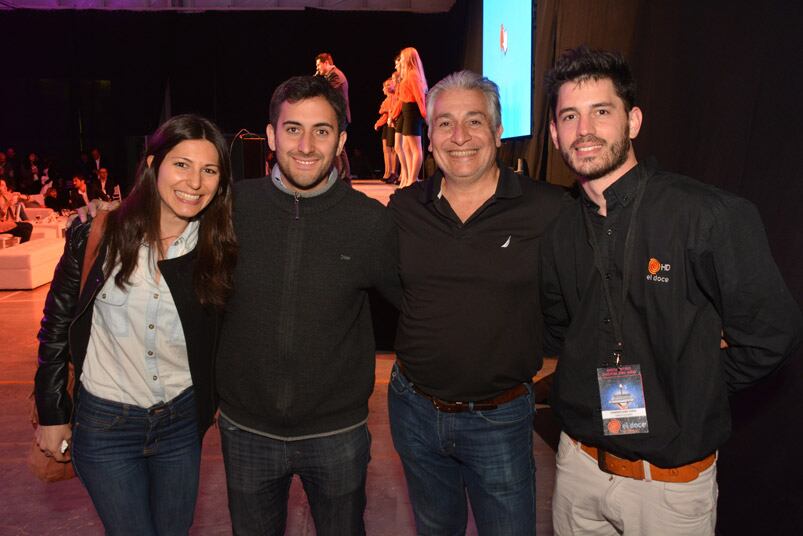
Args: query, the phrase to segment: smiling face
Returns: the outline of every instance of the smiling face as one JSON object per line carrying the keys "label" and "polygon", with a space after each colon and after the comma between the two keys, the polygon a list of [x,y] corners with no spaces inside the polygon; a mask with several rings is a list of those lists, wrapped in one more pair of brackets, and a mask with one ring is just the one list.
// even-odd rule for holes
{"label": "smiling face", "polygon": [[324,97],[319,96],[292,102],[282,102],[276,126],[268,124],[267,131],[269,147],[275,152],[278,164],[285,184],[289,189],[300,192],[313,192],[324,188],[335,158],[341,152],[346,140],[346,132],[338,132],[338,123],[335,110]]}
{"label": "smiling face", "polygon": [[430,147],[438,167],[442,170],[447,181],[471,182],[494,175],[497,167],[495,162],[497,149],[501,144],[502,127],[494,128],[489,114],[488,103],[480,90],[450,89],[439,93],[433,108],[430,137]]}
{"label": "smiling face", "polygon": [[[220,179],[219,155],[214,145],[206,139],[182,141],[166,154],[157,171],[157,188],[161,201],[161,217],[160,222],[162,233],[179,232],[211,202],[218,190]],[[152,164],[154,156],[148,156],[148,166]]]}
{"label": "smiling face", "polygon": [[628,112],[623,101],[616,93],[611,79],[587,80],[564,83],[559,90],[554,118],[549,125],[554,146],[560,151],[566,165],[579,176],[587,180],[604,179],[616,179],[637,163],[631,141],[637,136],[640,129],[642,116],[639,108],[634,107]]}

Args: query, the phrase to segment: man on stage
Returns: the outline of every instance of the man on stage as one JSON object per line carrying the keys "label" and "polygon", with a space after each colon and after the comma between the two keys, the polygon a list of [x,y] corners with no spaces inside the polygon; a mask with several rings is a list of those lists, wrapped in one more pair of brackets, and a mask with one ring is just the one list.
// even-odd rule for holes
{"label": "man on stage", "polygon": [[[327,52],[322,52],[315,57],[316,71],[316,75],[324,78],[335,89],[341,92],[344,98],[346,107],[346,117],[347,125],[351,123],[351,118],[349,100],[348,81],[344,73],[334,65],[332,55]],[[340,178],[350,184],[350,164],[345,146],[336,160],[336,164]]]}

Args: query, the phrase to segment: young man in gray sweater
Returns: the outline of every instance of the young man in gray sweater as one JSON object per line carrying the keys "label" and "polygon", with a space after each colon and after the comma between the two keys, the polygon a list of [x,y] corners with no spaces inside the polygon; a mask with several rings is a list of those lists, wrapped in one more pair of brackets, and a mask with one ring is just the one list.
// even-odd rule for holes
{"label": "young man in gray sweater", "polygon": [[241,181],[235,185],[235,228],[240,246],[234,293],[228,307],[217,361],[217,381],[221,410],[220,427],[234,534],[284,534],[290,483],[294,473],[301,477],[318,535],[364,534],[365,484],[371,437],[367,429],[368,401],[374,386],[375,350],[367,291],[375,287],[394,305],[400,301],[395,230],[385,207],[338,180],[333,163],[346,141],[346,118],[344,97],[320,77],[294,77],[279,85],[271,99],[268,141],[278,160],[270,177]]}

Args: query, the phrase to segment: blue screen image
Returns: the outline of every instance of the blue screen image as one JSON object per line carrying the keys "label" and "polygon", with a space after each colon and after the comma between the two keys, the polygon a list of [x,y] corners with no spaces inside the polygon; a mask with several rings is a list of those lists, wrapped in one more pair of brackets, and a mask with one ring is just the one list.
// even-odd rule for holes
{"label": "blue screen image", "polygon": [[483,0],[483,53],[482,57],[483,75],[493,81],[499,86],[502,112],[503,139],[531,135],[532,119],[532,0]]}

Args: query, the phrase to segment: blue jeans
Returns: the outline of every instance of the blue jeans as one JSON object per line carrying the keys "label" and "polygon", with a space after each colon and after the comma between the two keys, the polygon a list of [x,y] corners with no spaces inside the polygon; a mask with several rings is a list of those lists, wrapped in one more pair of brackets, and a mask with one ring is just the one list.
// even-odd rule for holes
{"label": "blue jeans", "polygon": [[81,388],[78,397],[73,430],[72,457],[76,473],[86,488],[103,523],[107,534],[144,536],[186,535],[192,524],[198,489],[201,445],[198,434],[196,407],[192,387],[167,403],[160,403],[148,409],[98,398]]}
{"label": "blue jeans", "polygon": [[221,415],[220,426],[232,527],[235,535],[283,535],[285,531],[289,490],[293,474],[298,474],[304,487],[318,536],[345,536],[365,534],[363,515],[366,504],[365,487],[371,440],[366,424],[345,432],[329,436],[291,441],[277,440],[241,429]]}
{"label": "blue jeans", "polygon": [[469,411],[458,413],[444,413],[436,409],[430,400],[414,392],[412,385],[395,364],[392,372],[388,390],[388,403],[393,443],[403,463],[418,536],[455,536],[465,534],[467,519],[466,492],[470,501],[479,535],[496,536],[535,535],[535,468],[533,456],[532,424],[534,408],[531,392],[489,411]]}

